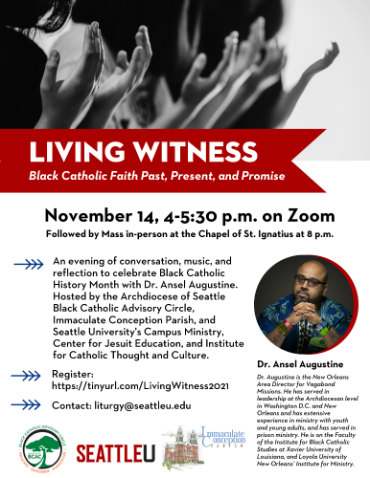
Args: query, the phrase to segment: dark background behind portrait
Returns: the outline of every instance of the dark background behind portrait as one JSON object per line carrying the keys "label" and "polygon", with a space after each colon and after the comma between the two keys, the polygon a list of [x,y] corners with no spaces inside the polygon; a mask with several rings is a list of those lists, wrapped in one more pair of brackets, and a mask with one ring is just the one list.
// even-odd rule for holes
{"label": "dark background behind portrait", "polygon": [[304,263],[311,260],[315,260],[321,263],[327,268],[329,276],[328,283],[328,290],[326,296],[342,305],[352,312],[353,310],[353,297],[350,285],[341,271],[334,265],[324,259],[313,256],[301,255],[303,256],[294,256],[283,260],[271,267],[262,278],[257,288],[255,299],[255,312],[257,320],[261,313],[267,306],[288,295],[293,292],[294,278],[297,273],[299,267]]}

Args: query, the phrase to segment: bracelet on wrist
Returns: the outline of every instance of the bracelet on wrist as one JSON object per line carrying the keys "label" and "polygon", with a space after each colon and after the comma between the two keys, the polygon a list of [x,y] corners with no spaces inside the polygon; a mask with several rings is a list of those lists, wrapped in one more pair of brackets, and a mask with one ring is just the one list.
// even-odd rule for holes
{"label": "bracelet on wrist", "polygon": [[328,324],[323,330],[319,331],[319,333],[322,337],[326,335],[329,331],[331,328],[330,324],[329,326]]}
{"label": "bracelet on wrist", "polygon": [[285,337],[288,335],[291,330],[282,322],[281,323],[280,322],[276,328],[276,331],[277,329],[279,333]]}
{"label": "bracelet on wrist", "polygon": [[281,322],[290,330],[291,330],[294,328],[294,324],[293,326],[287,319],[285,319]]}
{"label": "bracelet on wrist", "polygon": [[315,330],[320,333],[322,331],[327,327],[329,326],[328,322],[326,322],[323,318],[320,323],[314,325]]}

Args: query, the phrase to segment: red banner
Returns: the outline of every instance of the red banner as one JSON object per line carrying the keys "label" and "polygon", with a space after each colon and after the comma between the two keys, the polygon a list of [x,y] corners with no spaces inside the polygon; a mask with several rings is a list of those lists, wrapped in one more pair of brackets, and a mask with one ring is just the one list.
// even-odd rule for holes
{"label": "red banner", "polygon": [[120,193],[124,192],[187,193],[319,193],[326,192],[313,181],[292,161],[325,130],[1,130],[0,177],[0,192],[27,192],[62,193],[83,192]]}

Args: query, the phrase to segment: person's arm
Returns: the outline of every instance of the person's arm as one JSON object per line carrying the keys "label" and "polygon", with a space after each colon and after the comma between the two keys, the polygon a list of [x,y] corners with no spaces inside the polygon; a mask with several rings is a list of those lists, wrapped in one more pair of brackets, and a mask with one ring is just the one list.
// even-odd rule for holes
{"label": "person's arm", "polygon": [[324,341],[328,348],[331,347],[343,337],[332,327],[331,327],[329,331],[322,337]]}
{"label": "person's arm", "polygon": [[149,38],[148,30],[145,26],[141,26],[135,37],[137,45],[132,56],[130,64],[127,59],[127,52],[121,51],[117,54],[116,68],[112,75],[105,81],[101,83],[92,103],[87,113],[78,126],[78,128],[89,128],[104,129],[112,117],[119,104],[136,88],[141,84],[147,71],[153,54]]}
{"label": "person's arm", "polygon": [[286,335],[283,335],[278,329],[274,329],[273,331],[266,335],[269,341],[278,347],[281,348],[286,337]]}
{"label": "person's arm", "polygon": [[104,60],[104,52],[101,34],[98,23],[94,22],[91,26],[86,27],[85,31],[83,51],[82,55],[75,68],[67,79],[63,81],[56,81],[60,57],[59,53],[53,49],[48,59],[40,86],[40,90],[42,102],[42,114],[34,129],[69,129],[80,112],[95,94],[101,76]]}
{"label": "person's arm", "polygon": [[[343,336],[337,332],[334,328],[329,326],[324,328],[323,330],[319,332],[328,349],[336,344]],[[306,304],[312,306],[309,310],[304,317],[308,322],[312,324],[316,327],[319,324],[325,323],[321,317],[317,314],[316,308],[312,309],[313,305],[311,304]]]}
{"label": "person's arm", "polygon": [[281,348],[285,339],[293,329],[294,326],[302,320],[302,318],[306,318],[306,314],[316,312],[315,305],[303,302],[293,308],[293,311],[288,318],[283,321],[279,323],[277,327],[265,336],[273,343],[273,344],[280,348]]}
{"label": "person's arm", "polygon": [[183,127],[195,129],[210,129],[232,101],[254,71],[253,66],[258,59],[259,53],[265,42],[265,23],[264,18],[260,17],[252,25],[248,39],[241,42],[236,57],[234,69],[227,84],[220,88],[214,90],[210,96],[203,101],[196,109]]}
{"label": "person's arm", "polygon": [[[264,91],[278,81],[281,70],[285,67],[286,59],[283,48],[274,47],[270,45],[270,51],[267,52],[264,62],[256,73],[249,78],[238,92],[233,101],[228,104],[227,108],[223,107],[222,115],[218,114],[217,120],[210,127],[217,128],[228,128],[250,108]],[[314,76],[329,67],[333,62],[340,52],[337,44],[333,43],[332,50],[327,50],[324,58],[316,62],[305,71],[297,84],[288,93],[282,92],[272,110],[271,117],[271,128],[278,128],[282,127],[290,117],[303,93]]]}
{"label": "person's arm", "polygon": [[283,48],[279,48],[275,41],[271,41],[266,46],[264,59],[260,65],[254,67],[254,70],[241,85],[237,85],[237,92],[226,99],[224,103],[219,110],[209,122],[207,127],[212,128],[228,128],[253,105],[262,93],[264,91],[278,80],[281,70],[285,67],[286,61],[286,57]]}
{"label": "person's arm", "polygon": [[181,98],[169,108],[162,114],[152,123],[148,126],[148,129],[179,129],[181,126],[191,114],[194,108],[193,106],[186,103]]}
{"label": "person's arm", "polygon": [[299,100],[310,82],[316,75],[329,67],[334,61],[339,54],[339,48],[337,43],[332,43],[332,49],[326,51],[324,58],[319,60],[310,66],[302,75],[300,79],[294,87],[287,93],[283,92],[273,108],[271,119],[271,128],[279,128],[283,126],[292,114]]}
{"label": "person's arm", "polygon": [[152,129],[176,129],[184,126],[193,113],[204,100],[218,88],[222,89],[226,84],[231,73],[232,61],[236,51],[236,37],[232,34],[225,39],[225,47],[221,61],[216,68],[208,78],[202,78],[201,75],[206,65],[207,59],[206,55],[201,53],[195,59],[188,75],[183,83],[181,97],[169,110],[154,121],[149,127]]}

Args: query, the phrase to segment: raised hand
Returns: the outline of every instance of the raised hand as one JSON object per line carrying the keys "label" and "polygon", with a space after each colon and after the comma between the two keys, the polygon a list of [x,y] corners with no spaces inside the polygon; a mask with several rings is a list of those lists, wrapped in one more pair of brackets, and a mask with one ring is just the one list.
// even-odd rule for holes
{"label": "raised hand", "polygon": [[339,54],[339,48],[337,43],[332,43],[332,49],[326,51],[325,57],[313,64],[304,72],[295,86],[288,93],[283,93],[275,104],[271,116],[271,127],[275,128],[283,126],[289,118],[303,93],[314,76],[330,66]]}
{"label": "raised hand", "polygon": [[[259,65],[255,64],[258,59],[260,61],[258,48],[265,39],[261,36],[257,42],[253,54],[255,59],[253,64],[246,70],[234,81],[226,98],[222,104],[213,115],[206,124],[206,128],[227,128],[246,111],[253,105],[263,91],[278,80],[280,71],[283,69],[286,63],[286,57],[283,49],[278,47],[276,41],[271,41],[265,45],[265,51],[263,59]],[[261,34],[250,33],[256,37]]]}
{"label": "raised hand", "polygon": [[52,51],[47,62],[40,87],[43,111],[39,121],[35,127],[38,128],[70,128],[80,112],[91,99],[94,95],[99,84],[104,62],[104,51],[101,34],[98,23],[94,22],[91,26],[86,27],[84,39],[83,52],[79,61],[69,77],[62,81],[56,81],[58,68],[60,60],[60,55],[56,50]]}
{"label": "raised hand", "polygon": [[230,81],[235,81],[239,78],[253,65],[258,61],[261,50],[265,43],[265,19],[260,16],[252,25],[248,39],[241,42],[238,51],[234,70]]}
{"label": "raised hand", "polygon": [[256,77],[259,83],[259,89],[266,89],[265,82],[268,83],[272,81],[276,81],[277,77],[285,66],[287,60],[286,56],[284,52],[284,48],[278,46],[277,42],[273,40],[266,45],[265,56],[261,64],[256,71]]}
{"label": "raised hand", "polygon": [[100,85],[99,89],[95,97],[93,107],[98,109],[103,108],[114,108],[132,92],[136,88],[140,85],[144,78],[145,74],[148,69],[153,54],[150,43],[148,30],[145,26],[141,26],[135,37],[137,45],[132,55],[130,64],[127,59],[127,53],[124,51],[120,51],[117,56],[116,65],[116,69],[110,77]]}
{"label": "raised hand", "polygon": [[143,81],[145,74],[148,69],[153,54],[150,42],[148,28],[145,26],[141,26],[135,38],[136,38],[137,45],[141,46],[143,50],[141,54],[140,62],[137,74],[134,79],[139,83],[135,83],[135,87]]}
{"label": "raised hand", "polygon": [[304,77],[309,80],[313,78],[316,74],[323,71],[329,67],[334,61],[340,53],[338,45],[336,42],[332,42],[332,46],[331,49],[327,49],[324,58],[321,59],[312,64],[303,74],[303,78]]}
{"label": "raised hand", "polygon": [[202,78],[201,75],[206,65],[207,59],[206,55],[202,53],[197,56],[194,61],[190,71],[183,84],[182,91],[182,99],[186,104],[193,105],[198,105],[217,85],[225,86],[233,70],[234,63],[237,45],[237,34],[233,33],[225,39],[225,46],[222,58],[220,62],[216,68],[208,78]]}
{"label": "raised hand", "polygon": [[236,57],[235,66],[227,86],[216,96],[200,111],[197,119],[193,123],[208,129],[216,127],[224,127],[228,120],[224,121],[226,117],[231,119],[241,106],[250,95],[251,89],[247,83],[247,81],[257,69],[256,65],[261,56],[260,52],[264,46],[265,40],[265,21],[263,17],[259,17],[252,25],[248,39],[241,42]]}
{"label": "raised hand", "polygon": [[225,39],[225,46],[221,61],[211,75],[207,78],[202,78],[201,75],[205,68],[207,59],[205,55],[201,53],[195,59],[189,73],[184,81],[182,88],[182,93],[180,99],[175,103],[163,114],[154,121],[149,127],[152,129],[174,129],[187,127],[197,115],[197,111],[202,108],[203,104],[207,103],[210,98],[222,91],[227,83],[232,73],[234,66],[237,47],[237,34],[234,32]]}
{"label": "raised hand", "polygon": [[117,54],[116,67],[112,75],[100,85],[96,95],[86,115],[79,125],[79,128],[105,128],[120,103],[136,88],[140,85],[143,80],[150,63],[152,56],[152,51],[149,38],[148,30],[145,26],[141,26],[135,36],[137,45],[132,55],[130,64],[127,59],[127,52],[121,51]]}

